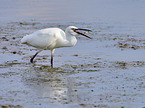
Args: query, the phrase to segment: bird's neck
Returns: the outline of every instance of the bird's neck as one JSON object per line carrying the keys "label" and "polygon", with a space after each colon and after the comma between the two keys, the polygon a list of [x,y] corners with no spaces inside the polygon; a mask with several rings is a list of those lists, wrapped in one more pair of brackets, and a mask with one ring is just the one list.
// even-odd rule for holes
{"label": "bird's neck", "polygon": [[67,42],[68,46],[70,46],[71,47],[75,45],[77,41],[76,37],[71,35],[72,34],[66,33],[66,39],[68,40],[68,44]]}

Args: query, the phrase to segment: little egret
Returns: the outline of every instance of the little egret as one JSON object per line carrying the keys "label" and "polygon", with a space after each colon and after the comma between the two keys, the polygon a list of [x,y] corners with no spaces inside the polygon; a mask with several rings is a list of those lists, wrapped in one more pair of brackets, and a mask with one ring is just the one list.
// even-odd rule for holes
{"label": "little egret", "polygon": [[[33,60],[37,55],[39,53],[43,50],[51,50],[51,68],[53,68],[53,55],[55,48],[66,47],[72,47],[76,44],[77,40],[75,36],[80,35],[84,36],[90,39],[92,38],[88,36],[85,34],[89,32],[92,30],[78,28],[74,26],[70,26],[66,28],[65,32],[62,30],[58,28],[48,28],[40,30],[37,31],[29,35],[24,36],[21,40],[22,45],[23,44],[27,44],[27,45],[35,47],[39,49],[36,53],[30,60],[31,63],[33,63]],[[80,32],[83,31],[85,32]]]}

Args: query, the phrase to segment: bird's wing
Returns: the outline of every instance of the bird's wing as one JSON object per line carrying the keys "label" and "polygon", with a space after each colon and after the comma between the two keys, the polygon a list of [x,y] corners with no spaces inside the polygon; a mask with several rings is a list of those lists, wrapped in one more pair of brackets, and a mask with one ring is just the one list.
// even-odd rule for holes
{"label": "bird's wing", "polygon": [[62,38],[65,38],[65,34],[61,29],[55,28],[49,28],[45,29],[39,30],[31,34],[24,37],[21,41],[23,43],[25,43],[34,47],[42,49],[53,49],[55,47],[56,43],[56,41]]}

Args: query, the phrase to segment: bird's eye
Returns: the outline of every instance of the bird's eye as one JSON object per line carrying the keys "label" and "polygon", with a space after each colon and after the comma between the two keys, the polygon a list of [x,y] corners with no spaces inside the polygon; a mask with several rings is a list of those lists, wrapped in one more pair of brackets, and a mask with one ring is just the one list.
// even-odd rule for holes
{"label": "bird's eye", "polygon": [[71,29],[75,32],[76,32],[76,29],[74,28]]}

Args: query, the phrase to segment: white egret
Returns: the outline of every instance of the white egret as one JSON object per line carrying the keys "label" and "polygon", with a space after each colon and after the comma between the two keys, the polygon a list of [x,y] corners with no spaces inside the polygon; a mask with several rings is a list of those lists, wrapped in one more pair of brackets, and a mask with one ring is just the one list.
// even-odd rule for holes
{"label": "white egret", "polygon": [[[70,26],[66,28],[65,32],[62,30],[58,28],[48,28],[40,30],[37,31],[29,35],[24,36],[21,40],[22,45],[23,44],[27,44],[27,45],[35,47],[39,49],[36,53],[30,60],[31,63],[33,63],[33,59],[35,58],[37,54],[43,50],[51,50],[51,68],[53,68],[53,55],[55,48],[66,47],[72,47],[76,44],[77,40],[75,36],[79,35],[79,34],[91,39],[92,38],[88,36],[85,34],[92,30],[78,28],[74,26]],[[79,32],[81,31],[86,31],[84,32]]]}

